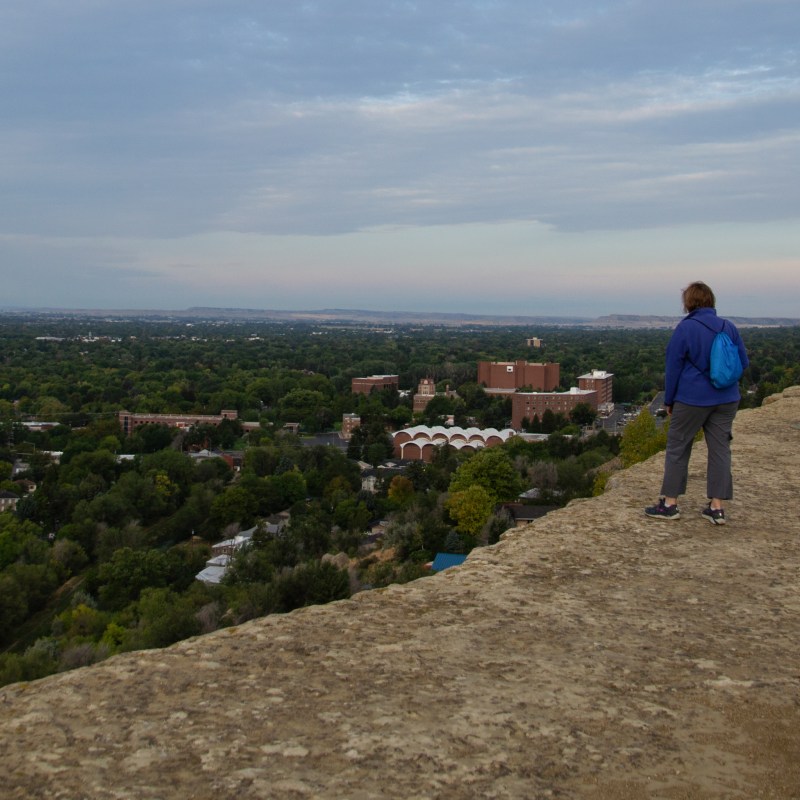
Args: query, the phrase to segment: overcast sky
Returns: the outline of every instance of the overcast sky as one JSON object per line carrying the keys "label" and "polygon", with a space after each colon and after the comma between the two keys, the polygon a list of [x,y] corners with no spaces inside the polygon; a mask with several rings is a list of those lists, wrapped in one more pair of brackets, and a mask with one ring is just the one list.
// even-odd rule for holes
{"label": "overcast sky", "polygon": [[800,317],[800,2],[794,0],[339,0],[0,0],[0,307],[185,308],[195,305],[279,309],[347,308],[531,314],[680,313],[679,289],[692,280],[704,279],[716,290],[720,313]]}

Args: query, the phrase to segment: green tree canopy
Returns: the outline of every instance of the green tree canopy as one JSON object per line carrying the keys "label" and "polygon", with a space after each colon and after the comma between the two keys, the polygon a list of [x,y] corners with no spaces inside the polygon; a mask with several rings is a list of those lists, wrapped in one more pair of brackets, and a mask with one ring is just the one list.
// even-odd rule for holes
{"label": "green tree canopy", "polygon": [[138,599],[142,591],[149,587],[163,587],[170,583],[172,567],[171,559],[162,552],[155,550],[134,550],[130,548],[121,548],[114,553],[110,561],[101,565],[98,571],[98,580],[100,584],[99,596],[104,607],[113,610],[122,609],[129,603]]}
{"label": "green tree canopy", "polygon": [[458,492],[477,484],[484,488],[495,500],[506,500],[515,498],[522,489],[522,481],[509,457],[501,447],[493,447],[481,449],[458,467],[451,480],[449,489],[451,493]]}

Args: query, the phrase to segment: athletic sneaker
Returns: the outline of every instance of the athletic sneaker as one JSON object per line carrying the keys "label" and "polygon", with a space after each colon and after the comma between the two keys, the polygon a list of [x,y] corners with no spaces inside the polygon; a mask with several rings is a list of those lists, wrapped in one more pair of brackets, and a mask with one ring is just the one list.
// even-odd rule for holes
{"label": "athletic sneaker", "polygon": [[717,525],[722,525],[726,524],[725,514],[723,509],[713,509],[709,504],[702,512],[702,516],[707,519],[711,523]]}
{"label": "athletic sneaker", "polygon": [[645,514],[650,517],[661,519],[672,520],[680,518],[680,513],[677,504],[665,505],[665,498],[661,497],[656,505],[645,508]]}

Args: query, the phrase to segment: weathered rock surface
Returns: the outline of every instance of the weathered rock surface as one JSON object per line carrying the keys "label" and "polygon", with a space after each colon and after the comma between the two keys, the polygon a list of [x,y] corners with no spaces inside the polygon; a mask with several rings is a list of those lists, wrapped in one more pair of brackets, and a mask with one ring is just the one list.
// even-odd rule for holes
{"label": "weathered rock surface", "polygon": [[582,501],[509,535],[497,546],[476,551],[462,567],[409,585],[363,594],[352,600],[266,619],[184,642],[165,650],[126,654],[90,668],[0,690],[1,797],[6,798],[181,798],[585,798],[800,798],[800,540],[796,501],[800,493],[800,387],[759,409],[739,413],[734,432],[734,464],[737,498],[729,505],[729,525],[716,528],[703,520],[705,446],[696,445],[680,521],[648,520],[641,509],[658,491],[663,455],[618,475],[603,497]]}

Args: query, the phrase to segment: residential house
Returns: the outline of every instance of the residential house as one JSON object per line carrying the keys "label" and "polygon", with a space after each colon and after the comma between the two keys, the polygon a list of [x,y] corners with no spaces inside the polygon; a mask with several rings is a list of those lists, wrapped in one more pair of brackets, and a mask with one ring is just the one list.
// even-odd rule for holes
{"label": "residential house", "polygon": [[0,512],[15,510],[17,504],[19,500],[19,496],[12,492],[5,490],[0,490]]}

